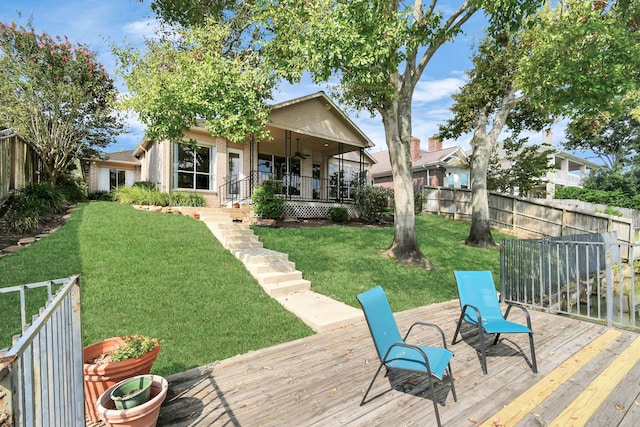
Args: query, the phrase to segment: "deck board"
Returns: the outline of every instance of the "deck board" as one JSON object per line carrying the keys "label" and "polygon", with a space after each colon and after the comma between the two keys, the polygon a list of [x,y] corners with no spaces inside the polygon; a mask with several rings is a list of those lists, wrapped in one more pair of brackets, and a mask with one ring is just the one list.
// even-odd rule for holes
{"label": "deck board", "polygon": [[[360,399],[379,365],[365,321],[352,326],[241,355],[168,377],[169,393],[161,411],[158,426],[312,426],[435,425],[434,409],[423,377],[408,382],[394,374],[387,378],[379,375],[369,397],[387,392],[360,407]],[[534,332],[539,374],[531,372],[528,340],[526,335],[505,335],[496,346],[490,346],[487,356],[488,374],[483,376],[477,351],[478,339],[472,328],[463,328],[463,338],[455,345],[450,345],[459,311],[459,306],[456,300],[397,313],[396,317],[401,333],[417,320],[436,323],[444,330],[449,348],[455,352],[452,364],[458,401],[454,402],[450,389],[438,385],[438,400],[446,399],[446,406],[438,405],[443,424],[453,426],[478,425],[492,418],[499,410],[532,387],[564,362],[605,332],[607,328],[601,325],[540,312],[531,312]],[[532,411],[517,425],[541,425],[552,420],[638,336],[624,331],[621,336]],[[640,364],[636,364],[588,422],[593,425],[614,419],[621,425],[634,425],[629,418],[640,416],[639,392]],[[428,329],[417,328],[407,341],[429,345],[440,345],[441,338]]]}

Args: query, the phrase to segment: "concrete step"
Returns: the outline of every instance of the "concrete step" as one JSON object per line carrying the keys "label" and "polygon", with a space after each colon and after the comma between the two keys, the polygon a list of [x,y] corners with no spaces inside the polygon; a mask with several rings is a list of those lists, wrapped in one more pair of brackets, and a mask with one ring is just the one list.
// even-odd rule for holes
{"label": "concrete step", "polygon": [[274,272],[288,272],[295,271],[295,263],[288,261],[279,261],[275,262],[270,262],[257,264],[249,264],[245,265],[250,272],[255,275],[260,274],[264,274]]}
{"label": "concrete step", "polygon": [[235,235],[222,235],[224,240],[225,244],[232,243],[240,243],[244,242],[249,243],[258,242],[258,236],[257,236],[252,233],[251,234]]}
{"label": "concrete step", "polygon": [[287,294],[274,296],[274,298],[316,332],[324,332],[335,329],[346,327],[356,323],[361,322],[364,318],[362,310],[360,310],[320,294],[310,291],[304,291]]}
{"label": "concrete step", "polygon": [[293,281],[302,279],[302,272],[295,270],[287,272],[274,272],[259,274],[255,276],[258,281],[261,285],[270,284],[275,284],[283,282]]}
{"label": "concrete step", "polygon": [[288,254],[286,254],[263,248],[261,249],[245,249],[231,250],[232,254],[246,265],[255,264],[260,264],[272,262],[279,262],[288,261]]}
{"label": "concrete step", "polygon": [[229,250],[257,249],[262,248],[263,248],[263,243],[259,241],[254,241],[256,242],[237,242],[223,243],[223,247],[224,247]]}
{"label": "concrete step", "polygon": [[250,235],[254,235],[254,231],[249,228],[224,228],[218,227],[217,232],[222,236],[226,237],[237,236]]}
{"label": "concrete step", "polygon": [[200,216],[200,220],[207,222],[227,222],[231,223],[233,221],[232,220],[231,216],[225,213],[210,213],[202,214],[201,212]]}
{"label": "concrete step", "polygon": [[303,279],[293,280],[282,282],[265,284],[261,284],[262,287],[266,294],[273,297],[284,296],[294,293],[306,291],[309,291],[311,285],[310,281]]}

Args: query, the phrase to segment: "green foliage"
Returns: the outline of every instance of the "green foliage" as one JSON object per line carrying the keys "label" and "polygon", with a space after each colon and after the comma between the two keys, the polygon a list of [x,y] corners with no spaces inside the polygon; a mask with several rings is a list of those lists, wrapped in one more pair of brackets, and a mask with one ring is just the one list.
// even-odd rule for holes
{"label": "green foliage", "polygon": [[180,141],[184,138],[184,130],[199,125],[204,126],[213,136],[223,136],[234,142],[243,142],[249,134],[256,133],[259,138],[270,138],[264,129],[270,109],[265,102],[271,98],[271,91],[275,84],[275,71],[264,66],[261,51],[250,46],[240,50],[230,49],[226,44],[231,38],[233,23],[217,21],[212,17],[201,26],[195,26],[185,30],[146,39],[146,49],[141,53],[132,47],[114,48],[118,63],[118,71],[128,87],[129,95],[121,104],[122,108],[134,110],[146,126],[146,134],[149,139],[159,141],[165,140]]}
{"label": "green foliage", "polygon": [[[608,206],[602,211],[604,214],[621,217],[622,215],[622,213],[618,210],[614,208]],[[598,210],[595,211],[598,212]]]}
{"label": "green foliage", "polygon": [[640,150],[640,125],[639,121],[627,113],[623,116],[604,123],[587,118],[576,118],[569,123],[566,132],[565,148],[569,150],[588,150],[594,153],[611,169],[615,171],[621,171],[626,167],[633,164]]}
{"label": "green foliage", "polygon": [[425,200],[425,196],[423,191],[419,190],[414,192],[414,206],[415,214],[418,215],[423,212]]}
{"label": "green foliage", "polygon": [[392,194],[392,190],[385,188],[368,185],[366,186],[359,187],[354,192],[354,196],[359,215],[359,218],[362,222],[370,224],[377,223],[384,214],[389,205],[389,201]]}
{"label": "green foliage", "polygon": [[253,208],[254,213],[261,218],[270,219],[278,219],[282,217],[282,209],[284,204],[284,200],[276,196],[274,187],[276,184],[270,180],[265,180],[260,186],[256,188],[252,196]]}
{"label": "green foliage", "polygon": [[528,196],[533,189],[541,185],[545,181],[541,178],[551,169],[549,165],[548,156],[553,150],[547,145],[525,145],[527,138],[507,137],[500,148],[494,151],[490,161],[487,176],[487,189],[491,191],[498,191],[510,194],[517,194],[521,196]]}
{"label": "green foliage", "polygon": [[109,191],[96,191],[98,192],[94,192],[88,193],[87,198],[88,200],[101,201],[115,201],[113,192]]}
{"label": "green foliage", "polygon": [[335,222],[347,222],[349,219],[349,217],[347,209],[342,207],[333,207],[329,209],[327,217],[330,221]]}
{"label": "green foliage", "polygon": [[592,203],[606,205],[611,207],[615,207],[635,209],[640,209],[640,195],[624,193],[618,190],[612,191],[599,190],[573,187],[563,187],[557,189],[554,195],[554,199],[570,199],[579,200]]}
{"label": "green foliage", "polygon": [[134,187],[138,187],[149,190],[156,191],[157,191],[157,186],[154,182],[146,181],[138,181],[133,184]]}
{"label": "green foliage", "polygon": [[143,185],[125,186],[120,186],[113,190],[113,199],[119,203],[128,204],[150,205],[161,206],[184,206],[197,207],[206,206],[206,200],[202,194],[190,192],[175,191],[168,193],[158,191],[155,185],[141,184]]}
{"label": "green foliage", "polygon": [[117,362],[129,359],[138,358],[152,350],[159,342],[157,339],[141,335],[130,335],[120,337],[124,340],[125,344],[119,347],[111,354],[113,362]]}
{"label": "green foliage", "polygon": [[87,189],[88,191],[87,183],[83,179],[66,174],[60,176],[57,182],[57,186],[61,191],[65,199],[69,202],[75,203],[83,201],[87,198]]}
{"label": "green foliage", "polygon": [[0,110],[0,116],[6,118],[10,126],[18,131],[29,143],[41,158],[44,170],[51,184],[55,185],[58,179],[78,158],[89,157],[99,148],[107,146],[123,128],[121,118],[112,112],[117,92],[113,80],[96,59],[96,53],[81,44],[73,45],[65,38],[58,36],[54,39],[45,33],[36,34],[33,28],[27,29],[12,22],[8,25],[0,23]]}
{"label": "green foliage", "polygon": [[640,119],[638,82],[640,78],[640,32],[638,28],[640,5],[637,1],[609,2],[596,2],[584,0],[565,0],[550,3],[532,23],[533,27],[526,33],[532,47],[528,55],[524,56],[519,65],[520,71],[517,76],[518,87],[529,95],[535,104],[550,108],[554,114],[577,118],[582,121],[606,123],[612,118],[620,117],[632,107],[632,115]]}
{"label": "green foliage", "polygon": [[33,231],[49,218],[53,214],[64,212],[66,205],[66,201],[62,190],[54,187],[47,183],[31,183],[28,186],[12,195],[3,208],[4,210],[0,218],[0,228],[9,232],[18,232],[20,233]]}

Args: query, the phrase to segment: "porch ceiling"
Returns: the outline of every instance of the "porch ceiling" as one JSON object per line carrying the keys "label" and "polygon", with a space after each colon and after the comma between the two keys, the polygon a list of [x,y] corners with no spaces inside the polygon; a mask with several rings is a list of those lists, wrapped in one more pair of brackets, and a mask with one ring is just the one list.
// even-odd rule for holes
{"label": "porch ceiling", "polygon": [[[323,156],[328,157],[338,155],[340,152],[339,142],[316,136],[292,131],[291,138],[291,148],[292,152],[299,151],[305,153],[313,152],[315,154],[319,153]],[[268,151],[278,155],[285,156],[285,129],[275,128],[277,127],[267,126],[273,140],[260,142],[261,147],[269,147]],[[343,146],[343,153],[345,153],[359,150],[360,146],[349,144],[345,142]]]}

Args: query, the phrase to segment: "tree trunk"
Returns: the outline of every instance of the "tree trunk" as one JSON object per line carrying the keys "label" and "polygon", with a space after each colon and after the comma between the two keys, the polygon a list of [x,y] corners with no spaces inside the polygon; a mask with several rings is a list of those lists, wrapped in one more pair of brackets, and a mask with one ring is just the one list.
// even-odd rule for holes
{"label": "tree trunk", "polygon": [[386,253],[390,256],[395,258],[397,262],[405,264],[428,266],[428,262],[420,250],[416,235],[414,201],[414,193],[412,167],[410,148],[411,133],[410,126],[410,109],[403,109],[399,101],[393,101],[390,106],[382,111],[382,115],[387,145],[389,149],[390,160],[394,187],[394,241]]}
{"label": "tree trunk", "polygon": [[465,241],[466,245],[481,247],[495,247],[496,245],[491,232],[488,201],[487,178],[487,170],[492,151],[511,111],[518,101],[515,97],[515,89],[510,89],[502,100],[499,108],[489,132],[487,130],[489,120],[486,108],[479,112],[476,118],[474,133],[472,141],[471,170],[472,210],[472,217],[470,233]]}
{"label": "tree trunk", "polygon": [[483,132],[475,132],[472,142],[473,151],[471,157],[471,176],[470,176],[472,195],[472,214],[471,227],[469,235],[465,241],[466,245],[481,247],[495,247],[496,245],[491,232],[488,201],[487,178],[487,171],[492,147],[488,140],[488,136]]}

